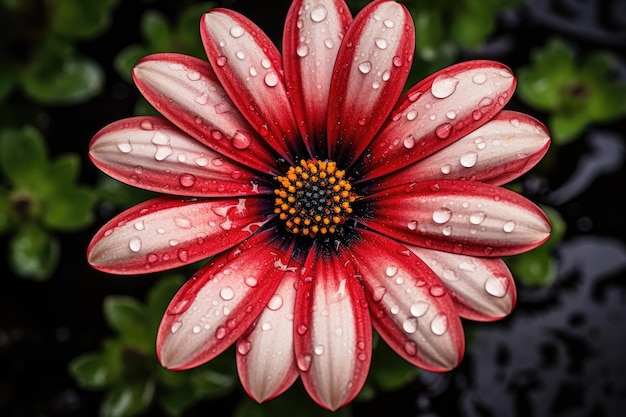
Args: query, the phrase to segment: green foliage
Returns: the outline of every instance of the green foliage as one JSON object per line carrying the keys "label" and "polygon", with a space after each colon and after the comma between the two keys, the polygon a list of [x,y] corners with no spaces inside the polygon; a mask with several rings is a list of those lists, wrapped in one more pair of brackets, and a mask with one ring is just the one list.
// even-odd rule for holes
{"label": "green foliage", "polygon": [[20,88],[32,101],[43,104],[73,104],[83,102],[93,97],[100,92],[104,81],[103,71],[95,61],[79,54],[76,47],[78,41],[93,38],[101,33],[109,26],[111,12],[117,4],[117,0],[96,0],[92,1],[72,0],[61,0],[41,2],[34,0],[0,2],[0,58],[2,65],[0,72],[0,101],[5,99],[14,90]]}
{"label": "green foliage", "polygon": [[205,54],[198,31],[201,16],[215,6],[213,2],[208,2],[189,5],[182,10],[174,24],[170,24],[166,16],[161,12],[154,10],[148,10],[143,14],[140,27],[142,36],[145,42],[141,44],[132,44],[122,50],[115,59],[114,65],[120,76],[130,82],[132,70],[138,60],[150,54],[161,52],[176,52],[204,58]]}
{"label": "green foliage", "polygon": [[198,401],[217,397],[228,393],[236,383],[235,362],[232,355],[225,354],[213,360],[209,364],[187,371],[177,372],[165,370],[158,362],[154,350],[156,335],[161,317],[174,293],[184,281],[181,276],[168,276],[159,280],[149,292],[145,304],[129,296],[108,296],[103,303],[104,317],[116,336],[104,341],[100,351],[86,353],[74,359],[69,366],[69,372],[82,388],[106,392],[100,408],[100,417],[127,417],[145,414],[151,407],[158,405],[168,416],[179,416]]}
{"label": "green foliage", "polygon": [[552,283],[556,277],[557,265],[557,261],[554,257],[554,250],[561,241],[566,230],[566,224],[558,211],[551,207],[546,206],[542,206],[542,210],[547,214],[552,226],[552,232],[549,239],[542,245],[530,251],[510,257],[505,259],[512,273],[516,280],[524,285],[531,286],[546,286]]}
{"label": "green foliage", "polygon": [[549,113],[549,127],[554,140],[558,144],[566,143],[579,137],[585,128],[592,123],[610,121],[626,114],[626,83],[617,79],[613,72],[613,59],[611,55],[601,52],[596,52],[578,62],[573,51],[564,41],[553,39],[542,49],[533,54],[533,65],[518,70],[519,80],[519,97],[529,105]]}
{"label": "green foliage", "polygon": [[93,220],[93,210],[96,203],[96,195],[87,187],[76,184],[80,171],[80,158],[74,154],[64,154],[50,161],[45,143],[40,133],[32,127],[25,127],[21,129],[0,129],[0,172],[2,176],[2,188],[0,188],[0,234],[13,232],[9,242],[9,264],[19,276],[40,280],[48,278],[54,271],[58,262],[60,249],[55,232],[74,232],[91,224]]}

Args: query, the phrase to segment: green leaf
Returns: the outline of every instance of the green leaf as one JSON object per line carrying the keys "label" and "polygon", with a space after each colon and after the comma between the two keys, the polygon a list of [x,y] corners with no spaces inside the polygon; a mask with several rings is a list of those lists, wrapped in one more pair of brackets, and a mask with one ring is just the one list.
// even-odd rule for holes
{"label": "green leaf", "polygon": [[153,352],[154,336],[149,332],[147,318],[142,305],[134,298],[127,296],[108,296],[104,301],[103,305],[105,318],[107,322],[120,336],[125,341],[147,354]]}
{"label": "green leaf", "polygon": [[375,386],[384,391],[390,391],[399,389],[415,379],[420,369],[412,365],[402,358],[396,353],[385,343],[378,343],[373,353],[372,363],[368,379],[371,379]]}
{"label": "green leaf", "polygon": [[68,232],[79,230],[91,224],[94,219],[94,208],[97,201],[95,193],[91,189],[84,187],[78,187],[68,184],[64,188],[60,188],[54,195],[49,196],[42,214],[44,224],[49,228]]}
{"label": "green leaf", "polygon": [[35,185],[41,183],[42,179],[46,179],[47,152],[44,140],[39,132],[33,127],[27,126],[19,130],[15,129],[4,129],[0,131],[0,167],[6,176],[16,188],[30,188]]}
{"label": "green leaf", "polygon": [[22,86],[25,92],[31,99],[43,104],[75,104],[86,101],[99,93],[104,83],[104,73],[98,64],[89,58],[77,56],[72,46],[55,39],[50,39],[40,47],[30,65],[22,74]]}
{"label": "green leaf", "polygon": [[170,31],[168,22],[165,16],[161,13],[155,10],[147,10],[142,17],[141,24],[141,30],[142,34],[156,50],[166,50],[170,44]]}
{"label": "green leaf", "polygon": [[156,331],[163,315],[171,299],[184,282],[184,278],[182,275],[172,274],[159,279],[155,285],[150,290],[147,297],[145,311],[152,328]]}
{"label": "green leaf", "polygon": [[58,264],[60,248],[59,241],[35,224],[30,224],[23,225],[16,235],[12,237],[9,243],[9,263],[13,271],[19,276],[40,281],[48,279],[52,275]]}
{"label": "green leaf", "polygon": [[126,417],[137,416],[143,413],[147,410],[153,399],[155,392],[155,383],[150,379],[145,381],[138,381],[126,382],[112,388],[105,397],[101,405],[100,412],[100,417]]}
{"label": "green leaf", "polygon": [[72,376],[82,388],[91,389],[96,389],[103,388],[113,382],[115,374],[109,365],[108,359],[104,353],[98,352],[93,352],[81,355],[71,361],[69,365],[69,371]]}
{"label": "green leaf", "polygon": [[10,94],[17,84],[19,78],[15,69],[9,68],[0,68],[0,102],[4,101],[6,97]]}
{"label": "green leaf", "polygon": [[51,14],[50,21],[51,30],[56,33],[69,37],[84,38],[94,37],[108,27],[110,23],[112,10],[117,4],[118,0],[92,0],[88,1],[80,0],[64,0],[50,3],[52,7],[50,7]]}
{"label": "green leaf", "polygon": [[12,226],[13,221],[10,201],[7,193],[4,189],[0,188],[0,235],[8,231]]}

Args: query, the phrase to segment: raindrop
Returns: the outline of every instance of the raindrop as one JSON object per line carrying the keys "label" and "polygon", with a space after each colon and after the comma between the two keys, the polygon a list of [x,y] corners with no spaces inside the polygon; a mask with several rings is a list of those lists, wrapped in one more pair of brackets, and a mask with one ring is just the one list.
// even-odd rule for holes
{"label": "raindrop", "polygon": [[309,52],[309,48],[307,45],[303,44],[299,44],[296,50],[297,55],[301,57],[303,57],[307,56]]}
{"label": "raindrop", "polygon": [[474,139],[474,143],[477,147],[479,150],[483,150],[486,148],[487,144],[487,143],[483,137],[482,136]]}
{"label": "raindrop", "polygon": [[242,355],[245,355],[249,353],[252,347],[252,343],[248,340],[241,340],[237,345],[237,352]]}
{"label": "raindrop", "polygon": [[121,143],[117,145],[118,149],[123,153],[128,153],[132,151],[133,150],[132,145],[128,142],[126,143]]}
{"label": "raindrop", "polygon": [[195,334],[197,334],[201,332],[202,328],[202,327],[198,325],[194,325],[196,326],[193,326],[192,331]]}
{"label": "raindrop", "polygon": [[435,297],[439,297],[443,296],[446,292],[445,288],[441,286],[435,285],[431,287],[430,287],[429,291],[432,296]]}
{"label": "raindrop", "polygon": [[406,115],[407,120],[412,121],[416,119],[418,114],[419,113],[415,110],[410,110]]}
{"label": "raindrop", "polygon": [[370,61],[364,61],[358,65],[358,69],[359,69],[361,73],[366,74],[370,72],[372,67],[372,65]]}
{"label": "raindrop", "polygon": [[145,225],[144,221],[137,221],[136,223],[135,221],[134,227],[137,231],[141,231],[145,229]]}
{"label": "raindrop", "polygon": [[177,321],[173,323],[170,330],[172,334],[176,333],[182,326],[182,322],[181,321]]}
{"label": "raindrop", "polygon": [[177,254],[178,257],[180,261],[184,263],[187,262],[188,258],[188,251],[183,249],[180,249]]}
{"label": "raindrop", "polygon": [[446,164],[441,167],[441,172],[444,174],[450,174],[452,166],[450,164]]}
{"label": "raindrop", "polygon": [[411,315],[417,318],[422,317],[428,310],[430,306],[427,302],[419,301],[411,305],[410,310]]}
{"label": "raindrop", "polygon": [[481,119],[483,117],[483,113],[479,110],[475,110],[472,112],[472,116],[473,120],[477,121]]}
{"label": "raindrop", "polygon": [[267,305],[268,308],[273,311],[277,311],[278,310],[282,307],[283,303],[283,299],[280,295],[276,294],[272,296]]}
{"label": "raindrop", "polygon": [[431,92],[434,97],[442,99],[451,96],[454,92],[458,84],[459,80],[455,78],[446,76],[440,76],[435,79],[431,87]]}
{"label": "raindrop", "polygon": [[257,286],[258,282],[258,280],[254,277],[250,276],[245,278],[244,281],[246,285],[253,288]]}
{"label": "raindrop", "polygon": [[311,365],[312,358],[311,355],[304,355],[298,357],[296,362],[298,367],[302,372],[306,372],[310,369]]}
{"label": "raindrop", "polygon": [[435,130],[436,135],[441,139],[445,139],[449,137],[452,129],[452,125],[449,123],[446,123],[439,125]]}
{"label": "raindrop", "polygon": [[415,356],[417,353],[417,346],[415,342],[411,340],[407,340],[404,346],[404,348],[405,352],[410,356]]}
{"label": "raindrop", "polygon": [[476,152],[469,152],[460,157],[460,163],[463,167],[470,168],[476,165],[477,161],[478,155]]}
{"label": "raindrop", "polygon": [[142,242],[140,238],[136,237],[132,238],[131,238],[129,242],[129,248],[131,251],[136,253],[140,251],[141,250]]}
{"label": "raindrop", "polygon": [[418,326],[417,319],[413,317],[409,317],[403,321],[402,326],[403,330],[408,334],[412,334],[416,332]]}
{"label": "raindrop", "polygon": [[484,289],[485,287],[486,292],[493,296],[500,298],[504,297],[507,292],[508,282],[505,278],[501,278],[492,276],[487,279],[484,284]]}
{"label": "raindrop", "polygon": [[266,58],[262,58],[261,61],[261,66],[266,69],[272,68],[271,67],[271,62]]}
{"label": "raindrop", "polygon": [[242,26],[236,25],[237,26],[233,26],[230,30],[230,33],[232,37],[237,38],[241,37],[244,33],[244,30]]}
{"label": "raindrop", "polygon": [[219,340],[223,339],[226,335],[227,330],[226,329],[225,327],[221,326],[219,326],[216,331],[215,335],[218,340]]}
{"label": "raindrop", "polygon": [[226,65],[227,61],[227,58],[224,56],[219,56],[216,61],[216,63],[218,67],[222,67]]}
{"label": "raindrop", "polygon": [[418,223],[416,220],[413,220],[409,222],[407,226],[409,230],[411,230],[413,231],[417,229]]}
{"label": "raindrop", "polygon": [[187,78],[192,81],[196,81],[200,79],[201,77],[200,73],[199,73],[196,71],[191,71],[187,73]]}
{"label": "raindrop", "polygon": [[381,286],[377,286],[373,291],[372,296],[373,300],[378,302],[379,301],[383,298],[386,292],[387,291],[385,287]]}
{"label": "raindrop", "polygon": [[323,354],[325,350],[323,345],[317,345],[314,349],[314,353],[319,356]]}
{"label": "raindrop", "polygon": [[487,79],[487,77],[485,73],[478,73],[473,76],[472,81],[476,84],[481,85],[485,83]]}
{"label": "raindrop", "polygon": [[451,110],[447,112],[446,115],[448,119],[452,120],[456,118],[456,112],[452,110]]}
{"label": "raindrop", "polygon": [[388,277],[392,277],[396,275],[398,271],[398,267],[396,266],[388,266],[385,271],[386,276]]}
{"label": "raindrop", "polygon": [[316,5],[311,11],[310,17],[312,21],[317,22],[317,23],[322,22],[327,16],[327,12],[328,14],[326,7],[323,5]]}
{"label": "raindrop", "polygon": [[180,175],[179,180],[181,186],[188,188],[193,186],[195,182],[196,178],[196,177],[190,174],[184,174]]}
{"label": "raindrop", "polygon": [[299,335],[303,335],[308,331],[308,327],[306,325],[302,324],[298,326],[297,331]]}
{"label": "raindrop", "polygon": [[235,295],[234,291],[231,287],[227,286],[220,290],[220,296],[223,300],[228,301],[233,299]]}
{"label": "raindrop", "polygon": [[279,82],[279,78],[275,72],[269,72],[265,75],[264,80],[267,86],[271,87],[275,87]]}
{"label": "raindrop", "polygon": [[448,225],[443,228],[442,232],[444,236],[450,236],[452,233],[452,227]]}
{"label": "raindrop", "polygon": [[393,21],[389,19],[385,19],[383,22],[384,26],[388,28],[393,28],[395,25]]}
{"label": "raindrop", "polygon": [[175,223],[177,227],[184,229],[189,229],[192,227],[190,219],[184,216],[179,216],[174,217],[174,223]]}
{"label": "raindrop", "polygon": [[398,56],[394,56],[392,62],[395,67],[401,67],[403,63],[401,58]]}
{"label": "raindrop", "polygon": [[269,322],[265,322],[261,325],[261,329],[264,331],[268,331],[272,329],[272,324]]}
{"label": "raindrop", "polygon": [[431,323],[431,330],[434,334],[439,336],[444,334],[447,331],[448,327],[448,320],[446,316],[442,314],[437,314],[433,319]]}
{"label": "raindrop", "polygon": [[415,145],[415,141],[414,137],[411,136],[404,138],[403,143],[404,147],[408,149],[412,149]]}
{"label": "raindrop", "polygon": [[158,255],[154,253],[149,253],[147,257],[147,261],[150,263],[154,263],[158,261],[159,260],[159,256]]}
{"label": "raindrop", "polygon": [[376,38],[375,41],[376,46],[380,49],[386,49],[388,46],[388,44],[386,40],[382,38]]}
{"label": "raindrop", "polygon": [[246,55],[245,56],[245,52],[241,50],[240,50],[236,52],[236,57],[241,60],[244,60]]}
{"label": "raindrop", "polygon": [[251,139],[248,133],[242,131],[238,131],[233,135],[232,142],[233,146],[238,149],[244,149],[248,148],[251,144]]}
{"label": "raindrop", "polygon": [[514,221],[506,221],[503,226],[503,231],[506,233],[511,233],[515,229],[515,225]]}
{"label": "raindrop", "polygon": [[433,212],[432,218],[435,223],[439,224],[443,224],[450,220],[451,216],[452,216],[452,212],[450,209],[443,207]]}
{"label": "raindrop", "polygon": [[469,219],[470,223],[474,225],[478,225],[482,223],[485,219],[487,215],[483,212],[475,212],[477,213],[472,213],[469,217]]}
{"label": "raindrop", "polygon": [[154,128],[152,121],[147,119],[145,119],[140,122],[140,128],[144,130],[153,130]]}
{"label": "raindrop", "polygon": [[331,38],[327,38],[324,40],[324,44],[328,49],[332,49],[334,47],[334,43]]}
{"label": "raindrop", "polygon": [[169,242],[168,242],[171,247],[173,247],[177,246],[180,242],[179,240],[175,239],[170,239]]}

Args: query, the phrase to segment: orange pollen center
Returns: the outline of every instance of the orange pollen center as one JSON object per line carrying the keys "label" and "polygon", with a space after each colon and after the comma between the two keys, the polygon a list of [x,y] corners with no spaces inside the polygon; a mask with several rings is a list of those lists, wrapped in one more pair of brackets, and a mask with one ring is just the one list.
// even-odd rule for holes
{"label": "orange pollen center", "polygon": [[353,211],[351,204],[359,197],[351,191],[352,186],[348,180],[344,179],[345,171],[336,169],[336,163],[331,161],[322,161],[315,159],[301,160],[299,165],[290,167],[285,175],[276,177],[280,186],[274,190],[275,197],[275,207],[274,211],[285,224],[290,233],[313,237],[319,234],[335,233]]}

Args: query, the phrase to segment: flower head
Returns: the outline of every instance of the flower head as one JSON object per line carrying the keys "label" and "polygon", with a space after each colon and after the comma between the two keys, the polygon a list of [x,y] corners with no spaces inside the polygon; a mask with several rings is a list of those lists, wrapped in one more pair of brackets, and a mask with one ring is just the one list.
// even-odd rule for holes
{"label": "flower head", "polygon": [[136,117],[115,122],[95,134],[89,153],[98,168],[128,184],[168,194],[131,208],[110,221],[95,236],[87,252],[92,266],[111,273],[134,274],[165,270],[212,257],[176,294],[163,317],[157,339],[157,353],[164,367],[183,370],[207,362],[236,342],[238,372],[245,390],[259,402],[278,396],[299,376],[312,398],[323,407],[336,410],[354,398],[364,384],[371,360],[372,328],[401,356],[414,365],[433,371],[446,371],[460,363],[465,345],[460,317],[486,321],[505,317],[514,307],[516,295],[513,278],[500,257],[526,251],[546,241],[551,230],[548,220],[539,208],[521,196],[499,186],[529,170],[546,152],[550,138],[544,126],[527,115],[502,109],[514,91],[515,79],[507,66],[491,61],[469,61],[439,71],[402,94],[414,51],[414,30],[408,10],[394,1],[379,0],[368,4],[353,20],[343,0],[295,0],[289,10],[284,31],[282,56],[263,32],[242,14],[217,8],[201,17],[201,33],[209,62],[176,54],[155,54],[140,60],[133,73],[138,88],[164,117]]}

